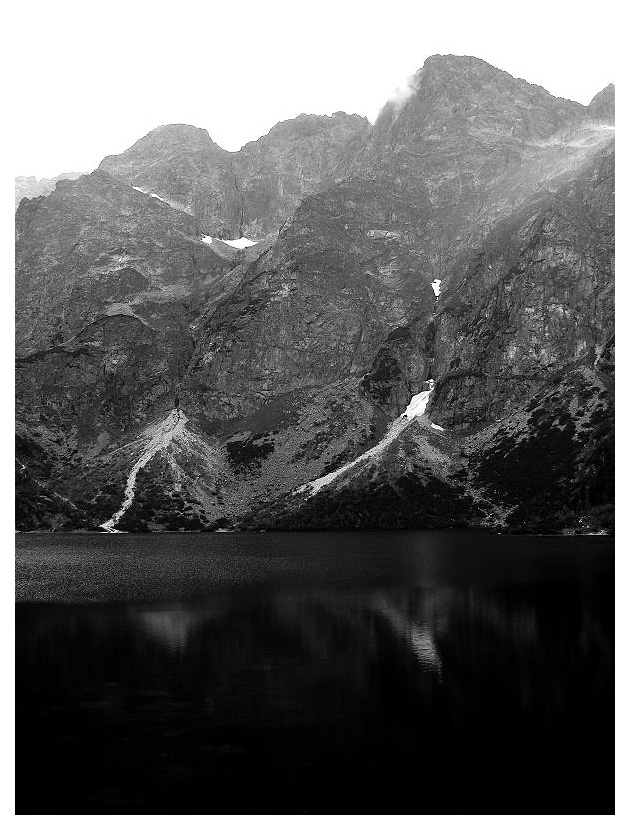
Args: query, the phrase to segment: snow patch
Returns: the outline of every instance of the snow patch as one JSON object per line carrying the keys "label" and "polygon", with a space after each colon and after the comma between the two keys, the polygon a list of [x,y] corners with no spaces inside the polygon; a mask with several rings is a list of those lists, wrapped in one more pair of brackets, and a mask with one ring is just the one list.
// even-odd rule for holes
{"label": "snow patch", "polygon": [[165,199],[161,197],[157,194],[151,192],[145,189],[135,186],[133,186],[133,189],[144,194],[170,205],[170,203]]}
{"label": "snow patch", "polygon": [[187,213],[190,215],[190,211],[186,205],[164,197],[162,197],[157,194],[139,186],[132,186],[134,190],[162,202],[177,211]]}
{"label": "snow patch", "polygon": [[439,297],[441,289],[441,284],[442,280],[437,278],[432,281],[431,286],[435,296]]}
{"label": "snow patch", "polygon": [[221,240],[222,242],[235,248],[242,249],[256,244],[256,242],[252,241],[244,237],[234,240]]}
{"label": "snow patch", "polygon": [[417,395],[413,396],[402,417],[409,419],[423,415],[427,406],[435,385],[433,380],[428,380],[429,389],[422,392]]}
{"label": "snow patch", "polygon": [[444,428],[436,424],[432,423],[431,422],[431,427],[436,430],[442,432],[446,431],[444,429]]}
{"label": "snow patch", "polygon": [[300,487],[295,492],[308,492],[307,498],[311,497],[349,470],[370,458],[378,457],[410,424],[413,418],[423,415],[435,385],[433,380],[428,380],[429,389],[413,397],[405,412],[391,424],[384,438],[374,447],[367,451],[357,458],[332,472]]}
{"label": "snow patch", "polygon": [[[243,249],[257,244],[257,242],[244,237],[234,240],[230,240],[214,238],[214,242],[222,243],[238,249]],[[213,237],[209,236],[203,236],[201,241],[206,244],[211,245],[213,242]]]}

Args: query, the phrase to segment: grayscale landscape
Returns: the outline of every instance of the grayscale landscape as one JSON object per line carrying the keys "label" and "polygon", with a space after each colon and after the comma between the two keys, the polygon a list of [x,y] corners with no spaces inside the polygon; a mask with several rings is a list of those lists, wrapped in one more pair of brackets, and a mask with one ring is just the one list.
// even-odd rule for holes
{"label": "grayscale landscape", "polygon": [[[21,200],[16,215],[18,530],[148,531],[479,527],[502,532],[610,532],[612,525],[614,322],[614,87],[603,89],[588,106],[557,98],[476,58],[435,55],[412,77],[405,97],[385,103],[374,126],[357,115],[301,115],[235,152],[224,151],[201,127],[161,125],[118,156],[107,156],[93,173],[57,182],[52,193]],[[426,392],[423,406],[405,416],[409,404]]]}
{"label": "grayscale landscape", "polygon": [[[50,168],[87,170],[45,179],[22,172],[16,180],[16,813],[23,815],[606,815],[614,813],[614,415],[615,91],[612,83],[582,103],[565,99],[477,57],[419,51],[418,70],[381,106],[377,118],[340,111],[291,117],[237,149],[223,149],[200,123],[160,123],[109,151],[94,169],[51,153]],[[116,25],[117,55],[108,41],[106,60],[148,69],[116,87],[121,107],[103,107],[102,136],[89,119],[90,97],[75,97],[97,148],[112,124],[123,134],[126,94],[148,108],[165,64],[183,86],[201,83],[209,113],[223,86],[234,95],[234,121],[282,94],[264,81],[263,62],[283,56],[288,90],[292,72],[313,66],[308,33],[287,43],[261,34],[255,51],[241,46],[252,27],[246,17],[229,32],[237,57],[251,67],[247,91],[234,82],[238,67],[194,77],[195,49],[183,63],[176,35],[161,52],[149,32],[125,52],[123,22],[108,12],[102,26]],[[69,141],[81,122],[66,110],[47,128]],[[204,62],[228,33],[208,18]],[[317,42],[316,63],[324,85],[332,45]],[[91,79],[103,64],[97,48],[82,68]]]}

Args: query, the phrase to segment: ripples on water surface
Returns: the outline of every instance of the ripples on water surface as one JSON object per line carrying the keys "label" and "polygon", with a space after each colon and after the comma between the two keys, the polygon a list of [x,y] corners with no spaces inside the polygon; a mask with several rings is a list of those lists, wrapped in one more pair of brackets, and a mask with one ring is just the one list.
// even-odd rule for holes
{"label": "ripples on water surface", "polygon": [[115,536],[21,535],[17,544],[17,813],[394,813],[609,813],[613,811],[613,562],[611,541],[604,538],[524,538],[450,532],[415,533]]}

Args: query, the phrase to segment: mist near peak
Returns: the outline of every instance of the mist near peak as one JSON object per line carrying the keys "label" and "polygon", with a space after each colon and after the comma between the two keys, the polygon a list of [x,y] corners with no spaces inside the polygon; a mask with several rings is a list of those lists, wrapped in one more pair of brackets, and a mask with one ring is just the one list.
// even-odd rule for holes
{"label": "mist near peak", "polygon": [[379,113],[379,117],[386,108],[391,108],[394,121],[398,117],[400,113],[409,100],[416,94],[420,86],[422,70],[417,72],[410,74],[401,85],[396,88]]}

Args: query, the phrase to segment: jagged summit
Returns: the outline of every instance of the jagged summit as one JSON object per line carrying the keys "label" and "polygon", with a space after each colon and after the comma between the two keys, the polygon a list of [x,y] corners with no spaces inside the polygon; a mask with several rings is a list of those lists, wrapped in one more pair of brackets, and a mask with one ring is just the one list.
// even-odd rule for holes
{"label": "jagged summit", "polygon": [[147,135],[171,133],[178,133],[182,135],[187,135],[194,136],[199,135],[209,137],[209,135],[206,129],[194,125],[182,123],[169,123],[171,124],[160,125],[149,132]]}
{"label": "jagged summit", "polygon": [[433,55],[425,60],[424,64],[390,100],[381,111],[375,126],[375,135],[382,140],[391,132],[390,143],[394,144],[418,136],[434,139],[443,138],[443,134],[466,131],[483,138],[491,133],[497,138],[507,136],[528,139],[546,137],[569,125],[574,125],[586,115],[586,108],[578,103],[555,97],[541,87],[515,77],[476,57],[451,55]]}
{"label": "jagged summit", "polygon": [[422,67],[417,71],[416,76],[421,73],[430,74],[437,78],[449,76],[459,76],[464,80],[469,79],[473,85],[481,78],[512,87],[516,86],[525,87],[531,90],[535,90],[559,101],[567,102],[583,108],[583,105],[577,103],[559,96],[554,96],[543,87],[516,76],[480,58],[468,55],[442,54],[435,54],[426,58]]}
{"label": "jagged summit", "polygon": [[594,96],[588,107],[588,111],[593,119],[602,123],[615,124],[615,86],[611,83]]}
{"label": "jagged summit", "polygon": [[295,117],[278,122],[267,133],[255,140],[245,143],[237,153],[260,142],[264,143],[270,140],[284,136],[307,137],[323,131],[331,132],[337,129],[354,130],[369,129],[370,123],[366,117],[355,114],[349,114],[343,111],[338,111],[330,115],[310,114],[302,113]]}
{"label": "jagged summit", "polygon": [[154,144],[159,145],[165,142],[171,142],[175,145],[182,143],[187,143],[191,146],[205,146],[220,147],[212,139],[206,129],[194,125],[174,123],[161,125],[151,130],[144,136],[137,141],[126,152],[136,151]]}
{"label": "jagged summit", "polygon": [[[20,445],[21,528],[97,526],[118,515],[125,529],[248,527],[439,527],[482,522],[525,530],[574,526],[582,515],[609,525],[611,500],[614,213],[614,129],[607,120],[615,89],[603,90],[588,107],[558,98],[475,57],[435,54],[384,109],[374,127],[357,115],[299,115],[233,153],[221,149],[204,130],[188,125],[163,125],[74,183],[62,182],[52,195],[24,202],[17,211],[16,279]],[[163,417],[180,403],[200,444],[171,441],[172,424]],[[426,419],[411,418],[420,400],[427,405]],[[326,485],[305,500],[306,482]],[[242,251],[220,240],[255,242]],[[429,377],[436,383],[430,398],[424,396]]]}
{"label": "jagged summit", "polygon": [[350,143],[366,135],[370,129],[369,121],[359,116],[336,112],[333,116],[305,115],[276,124],[265,136],[245,145],[238,152],[228,152],[212,141],[206,130],[186,125],[165,125],[150,132],[122,154],[105,158],[98,167],[120,180],[151,193],[195,217],[201,234],[224,239],[250,238],[257,241],[278,230],[305,195],[311,193],[337,169]]}

